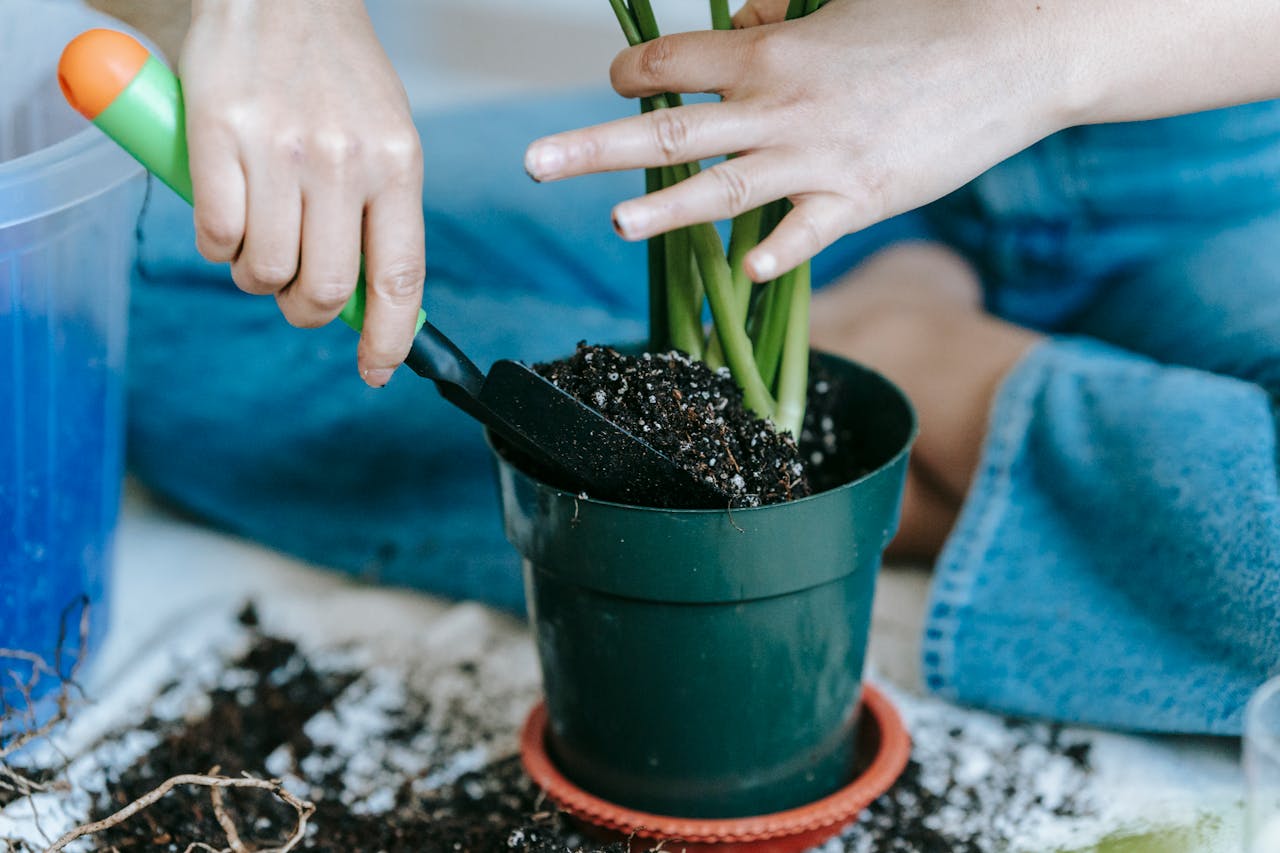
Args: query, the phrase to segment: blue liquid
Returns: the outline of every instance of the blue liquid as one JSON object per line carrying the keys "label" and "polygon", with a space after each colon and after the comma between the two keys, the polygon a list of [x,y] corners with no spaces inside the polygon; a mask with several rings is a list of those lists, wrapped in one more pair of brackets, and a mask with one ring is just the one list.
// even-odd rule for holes
{"label": "blue liquid", "polygon": [[[81,653],[81,612],[87,605],[90,630],[88,647],[96,646],[106,626],[106,586],[117,517],[122,471],[122,374],[107,364],[108,343],[101,328],[73,316],[30,316],[0,312],[0,457],[0,648],[34,651],[68,675]],[[0,671],[15,670],[25,679],[31,668],[0,660]],[[21,703],[10,680],[6,678],[4,699]],[[53,688],[57,682],[46,677],[37,694]]]}
{"label": "blue liquid", "polygon": [[[107,627],[107,592],[122,483],[124,374],[128,281],[134,253],[133,224],[141,197],[141,183],[133,182],[75,207],[0,231],[0,648],[34,652],[68,675],[84,651],[91,652],[100,644]],[[20,708],[26,705],[9,672],[28,678],[31,667],[0,658],[0,698]],[[45,677],[34,692],[38,697],[59,686],[56,678]],[[81,638],[81,614],[88,607],[88,638]]]}

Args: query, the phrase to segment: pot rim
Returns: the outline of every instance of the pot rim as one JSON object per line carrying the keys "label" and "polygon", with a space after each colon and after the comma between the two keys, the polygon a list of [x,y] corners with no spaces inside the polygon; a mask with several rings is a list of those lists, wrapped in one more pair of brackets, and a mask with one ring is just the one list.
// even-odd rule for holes
{"label": "pot rim", "polygon": [[573,493],[547,483],[515,463],[498,449],[488,428],[484,430],[485,439],[494,458],[511,468],[553,497],[570,499],[596,506],[669,515],[690,516],[730,515],[736,517],[801,505],[853,488],[891,468],[909,454],[919,434],[919,419],[914,405],[902,389],[879,371],[864,364],[826,351],[812,350],[811,354],[856,368],[874,377],[892,390],[902,404],[909,420],[909,428],[900,448],[891,457],[867,472],[841,485],[794,500],[755,507],[693,508],[664,508],[606,500]]}

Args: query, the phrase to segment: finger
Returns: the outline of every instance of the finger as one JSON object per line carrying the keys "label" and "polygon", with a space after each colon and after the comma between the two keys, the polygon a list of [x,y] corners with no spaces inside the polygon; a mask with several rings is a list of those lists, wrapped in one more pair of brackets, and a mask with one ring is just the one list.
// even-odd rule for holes
{"label": "finger", "polygon": [[761,142],[766,129],[750,109],[735,103],[707,103],[659,110],[537,140],[528,147],[525,160],[526,171],[536,180],[545,181],[592,173],[683,163],[750,149]]}
{"label": "finger", "polygon": [[407,355],[416,331],[418,314],[421,309],[425,271],[424,224],[420,192],[410,181],[375,196],[367,208],[365,223],[366,243],[366,305],[364,325],[358,352],[360,372],[368,384],[377,387],[385,384]]}
{"label": "finger", "polygon": [[649,195],[621,203],[613,211],[614,228],[627,240],[639,240],[683,226],[726,219],[787,195],[787,190],[795,188],[797,178],[776,158],[761,154],[727,160],[671,187]]}
{"label": "finger", "polygon": [[778,22],[785,19],[788,4],[788,0],[750,0],[733,17],[733,23],[736,28],[746,28],[759,25]]}
{"label": "finger", "polygon": [[758,283],[768,281],[798,266],[853,229],[850,224],[848,203],[832,195],[823,194],[805,197],[797,201],[795,206],[782,220],[766,239],[744,257],[744,267],[751,279]]}
{"label": "finger", "polygon": [[293,171],[280,166],[252,163],[246,171],[248,187],[248,201],[243,245],[232,265],[232,277],[239,288],[249,293],[264,295],[278,293],[292,281],[297,273],[301,240],[302,196]]}
{"label": "finger", "polygon": [[204,124],[193,121],[188,136],[197,248],[203,257],[214,263],[229,263],[240,253],[246,225],[246,181],[237,146],[230,137]]}
{"label": "finger", "polygon": [[732,31],[700,31],[670,35],[625,50],[616,57],[611,67],[611,80],[616,91],[626,97],[642,97],[667,92],[708,92],[723,93],[733,88],[744,74],[757,41],[756,35],[750,30]]}
{"label": "finger", "polygon": [[359,274],[363,206],[361,200],[344,192],[340,186],[321,185],[305,194],[303,203],[300,262],[296,279],[276,296],[282,312],[292,325],[305,328],[314,328],[327,324],[337,316],[356,288]]}

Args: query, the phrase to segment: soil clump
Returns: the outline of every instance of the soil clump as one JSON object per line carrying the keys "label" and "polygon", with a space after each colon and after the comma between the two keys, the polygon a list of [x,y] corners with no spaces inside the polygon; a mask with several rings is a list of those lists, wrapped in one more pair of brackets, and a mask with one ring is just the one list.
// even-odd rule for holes
{"label": "soil clump", "polygon": [[813,492],[799,447],[791,434],[778,434],[770,423],[747,411],[741,393],[726,369],[715,371],[679,352],[631,356],[605,346],[587,346],[584,341],[568,359],[535,365],[534,370],[568,393],[643,440],[704,481],[714,486],[732,507],[752,507],[788,501],[807,496]]}

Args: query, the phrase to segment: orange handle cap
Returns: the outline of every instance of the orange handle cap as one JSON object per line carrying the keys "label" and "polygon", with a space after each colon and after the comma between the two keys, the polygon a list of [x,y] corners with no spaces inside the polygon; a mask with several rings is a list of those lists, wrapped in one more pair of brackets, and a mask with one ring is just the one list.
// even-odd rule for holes
{"label": "orange handle cap", "polygon": [[58,68],[58,81],[64,95],[70,104],[86,118],[93,120],[114,101],[135,78],[150,56],[148,49],[131,36],[118,31],[106,29],[92,29],[81,34],[71,41],[63,51]]}

